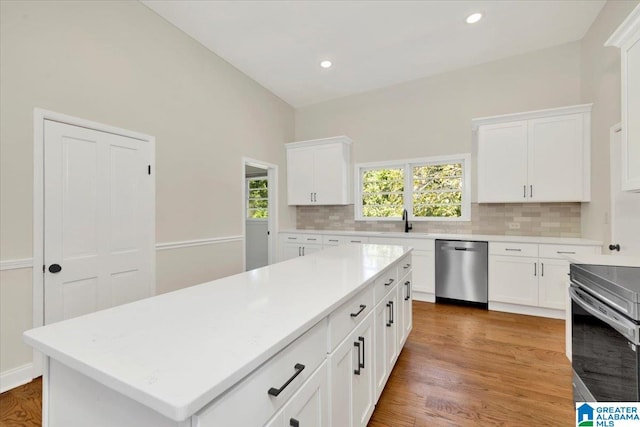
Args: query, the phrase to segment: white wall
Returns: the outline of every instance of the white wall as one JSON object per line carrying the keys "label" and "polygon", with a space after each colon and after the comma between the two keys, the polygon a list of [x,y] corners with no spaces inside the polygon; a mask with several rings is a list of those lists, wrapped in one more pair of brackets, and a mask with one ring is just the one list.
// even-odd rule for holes
{"label": "white wall", "polygon": [[[244,217],[242,178],[244,174],[243,156],[279,165],[284,173],[285,153],[283,143],[293,140],[293,108],[142,5],[135,1],[49,2],[25,2],[1,1],[0,6],[0,162],[0,252],[2,261],[32,257],[33,108],[38,107],[156,136],[157,243],[241,235]],[[164,292],[242,271],[242,241],[238,240],[221,244],[160,251],[157,257],[157,291]],[[31,269],[1,271],[0,373],[31,362],[31,351],[21,342],[21,333],[32,324]],[[280,226],[295,227],[295,212],[286,206],[286,197],[280,197]],[[284,196],[286,179],[282,175],[280,193]]]}
{"label": "white wall", "polygon": [[365,162],[470,152],[472,148],[471,118],[576,104],[580,102],[580,43],[575,42],[414,81],[297,109],[295,125],[295,139],[301,140],[345,134],[353,139],[353,162]]}
{"label": "white wall", "polygon": [[606,248],[610,241],[610,226],[607,222],[610,208],[610,185],[609,128],[621,120],[621,98],[620,91],[621,78],[620,49],[613,47],[604,47],[604,43],[639,2],[633,1],[608,1],[581,42],[581,97],[584,102],[593,102],[592,119],[592,160],[591,177],[592,199],[591,203],[582,205],[582,233],[584,237],[603,241],[605,253],[610,252]]}

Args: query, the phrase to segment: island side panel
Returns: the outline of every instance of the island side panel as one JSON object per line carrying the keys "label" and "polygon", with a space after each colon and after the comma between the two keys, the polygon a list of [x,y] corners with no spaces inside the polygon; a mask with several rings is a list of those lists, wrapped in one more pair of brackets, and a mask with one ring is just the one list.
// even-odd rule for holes
{"label": "island side panel", "polygon": [[44,390],[46,399],[43,403],[46,407],[47,417],[44,426],[49,427],[124,427],[128,426],[145,427],[189,427],[191,423],[190,419],[180,422],[171,420],[143,405],[131,399],[48,357]]}

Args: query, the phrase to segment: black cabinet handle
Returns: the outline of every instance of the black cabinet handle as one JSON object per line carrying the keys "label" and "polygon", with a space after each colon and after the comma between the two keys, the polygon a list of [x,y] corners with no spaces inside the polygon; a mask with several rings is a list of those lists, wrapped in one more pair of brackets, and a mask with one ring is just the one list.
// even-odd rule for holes
{"label": "black cabinet handle", "polygon": [[407,269],[412,265],[409,263],[407,264],[402,268]]}
{"label": "black cabinet handle", "polygon": [[395,281],[393,280],[395,279],[391,278],[388,283],[385,283],[385,286],[389,286]]}
{"label": "black cabinet handle", "polygon": [[362,362],[359,366],[360,368],[365,369],[365,338],[363,337],[358,337],[358,339],[362,344]]}
{"label": "black cabinet handle", "polygon": [[410,281],[406,281],[405,284],[405,285],[407,288],[407,293],[404,299],[406,301],[407,301],[411,298]]}
{"label": "black cabinet handle", "polygon": [[48,269],[50,273],[59,273],[62,269],[62,267],[58,264],[51,264]]}
{"label": "black cabinet handle", "polygon": [[355,313],[350,313],[351,318],[352,317],[356,317],[363,312],[363,311],[366,307],[367,306],[362,304],[358,307],[360,307],[359,311]]}
{"label": "black cabinet handle", "polygon": [[537,263],[534,263],[534,276],[537,276]]}
{"label": "black cabinet handle", "polygon": [[541,263],[541,277],[545,276],[544,275],[544,263]]}
{"label": "black cabinet handle", "polygon": [[391,307],[391,318],[390,323],[393,324],[394,322],[394,303],[393,301],[389,301],[389,303]]}
{"label": "black cabinet handle", "polygon": [[391,327],[392,323],[393,325],[392,314],[392,301],[389,301],[386,305],[387,308],[389,308],[389,314],[388,318],[389,320],[386,324],[387,327]]}
{"label": "black cabinet handle", "polygon": [[305,365],[297,363],[298,364],[295,364],[294,368],[296,372],[278,389],[279,388],[273,388],[273,387],[268,390],[269,395],[277,397],[305,368]]}
{"label": "black cabinet handle", "polygon": [[293,418],[290,418],[289,422],[290,427],[299,427],[299,421]]}
{"label": "black cabinet handle", "polygon": [[354,374],[357,375],[361,375],[361,369],[362,365],[360,353],[361,344],[358,340],[357,342],[354,342],[354,347],[358,348],[357,349],[358,355],[358,360],[357,367],[354,371]]}
{"label": "black cabinet handle", "polygon": [[610,244],[608,247],[610,251],[612,251],[614,250],[619,252],[620,250],[620,245],[618,244]]}

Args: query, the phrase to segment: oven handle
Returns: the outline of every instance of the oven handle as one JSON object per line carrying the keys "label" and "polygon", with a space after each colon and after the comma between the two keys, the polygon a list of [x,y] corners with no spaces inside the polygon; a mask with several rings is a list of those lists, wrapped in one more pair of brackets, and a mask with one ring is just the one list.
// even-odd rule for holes
{"label": "oven handle", "polygon": [[572,301],[573,301],[590,314],[613,327],[635,344],[638,344],[638,331],[635,324],[631,322],[617,320],[611,317],[610,317],[584,302],[580,299],[579,295],[584,293],[572,286],[569,289],[569,291]]}

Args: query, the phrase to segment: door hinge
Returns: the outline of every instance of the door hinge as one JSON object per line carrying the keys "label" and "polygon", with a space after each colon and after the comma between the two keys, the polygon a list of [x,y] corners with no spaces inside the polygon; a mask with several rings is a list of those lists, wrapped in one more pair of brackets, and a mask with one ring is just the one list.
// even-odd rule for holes
{"label": "door hinge", "polygon": [[148,165],[148,175],[151,175],[151,165]]}

